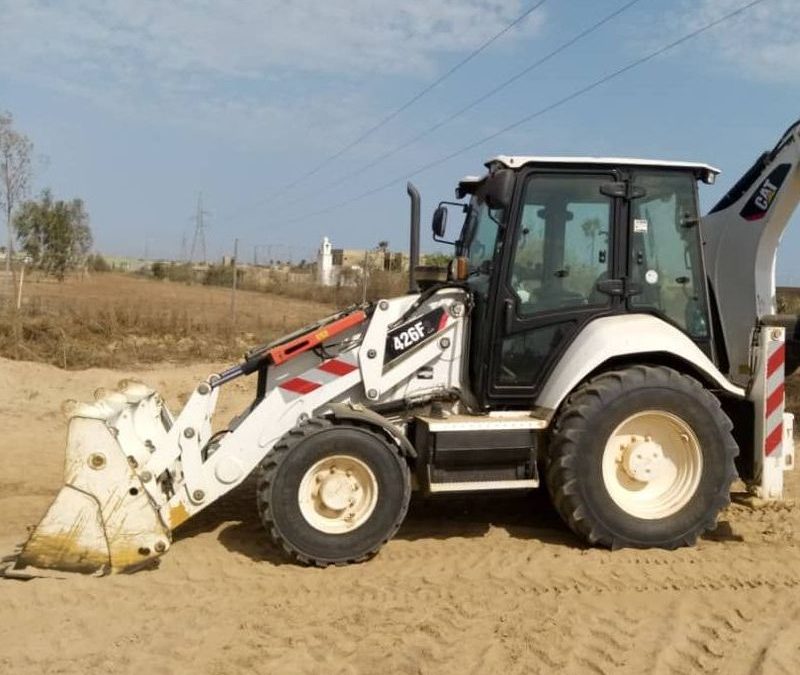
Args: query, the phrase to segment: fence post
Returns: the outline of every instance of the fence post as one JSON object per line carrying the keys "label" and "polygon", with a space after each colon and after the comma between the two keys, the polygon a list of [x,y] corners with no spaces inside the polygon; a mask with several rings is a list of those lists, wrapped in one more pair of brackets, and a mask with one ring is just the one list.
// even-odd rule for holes
{"label": "fence post", "polygon": [[22,295],[24,275],[25,269],[24,263],[21,268],[18,289],[16,307],[17,311],[21,310]]}
{"label": "fence post", "polygon": [[235,328],[236,316],[236,304],[237,282],[237,267],[238,245],[238,238],[235,238],[234,249],[232,264],[233,272],[231,303],[231,318],[232,324]]}

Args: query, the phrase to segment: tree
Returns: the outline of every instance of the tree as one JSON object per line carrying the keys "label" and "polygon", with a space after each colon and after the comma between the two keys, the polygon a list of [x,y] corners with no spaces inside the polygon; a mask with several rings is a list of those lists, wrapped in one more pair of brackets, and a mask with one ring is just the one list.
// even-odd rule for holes
{"label": "tree", "polygon": [[54,200],[50,191],[46,189],[39,200],[26,201],[20,207],[13,221],[21,247],[31,259],[34,265],[63,280],[66,271],[84,262],[92,244],[92,236],[86,211],[82,199],[74,199],[70,201]]}
{"label": "tree", "polygon": [[428,266],[447,267],[452,259],[452,256],[444,253],[432,253],[423,255],[423,264]]}
{"label": "tree", "polygon": [[8,272],[11,268],[11,261],[13,253],[12,214],[16,206],[28,193],[31,176],[31,155],[34,144],[24,135],[12,128],[13,119],[10,113],[0,113],[0,206],[3,210],[6,218],[7,234],[7,241],[5,261],[5,267]]}
{"label": "tree", "polygon": [[161,280],[168,278],[168,269],[167,265],[163,262],[158,261],[151,264],[151,268],[152,274],[154,278]]}

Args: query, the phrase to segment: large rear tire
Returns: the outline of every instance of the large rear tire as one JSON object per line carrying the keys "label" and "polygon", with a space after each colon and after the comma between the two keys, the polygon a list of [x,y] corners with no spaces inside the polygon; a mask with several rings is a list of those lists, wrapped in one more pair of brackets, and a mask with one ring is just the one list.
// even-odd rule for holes
{"label": "large rear tire", "polygon": [[591,544],[613,548],[630,547],[659,547],[669,549],[694,544],[701,533],[715,528],[719,513],[729,504],[730,486],[736,475],[734,460],[739,450],[731,434],[732,423],[722,410],[719,401],[696,380],[666,367],[637,366],[600,375],[577,389],[565,403],[556,420],[547,455],[546,481],[556,509],[572,530]]}
{"label": "large rear tire", "polygon": [[397,532],[408,510],[411,488],[409,467],[397,449],[382,435],[366,427],[347,424],[333,424],[327,419],[313,418],[285,434],[259,466],[257,480],[257,506],[263,523],[273,541],[291,558],[302,563],[321,567],[361,562],[370,558]]}

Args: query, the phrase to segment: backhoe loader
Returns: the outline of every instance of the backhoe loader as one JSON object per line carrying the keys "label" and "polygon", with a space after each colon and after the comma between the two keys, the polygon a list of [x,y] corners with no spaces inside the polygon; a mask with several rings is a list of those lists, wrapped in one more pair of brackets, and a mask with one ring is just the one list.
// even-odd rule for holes
{"label": "backhoe loader", "polygon": [[[798,366],[798,317],[775,314],[775,257],[780,238],[800,198],[800,125],[798,121],[703,218],[698,211],[698,187],[715,182],[719,170],[704,163],[587,157],[498,156],[486,163],[486,173],[459,181],[455,201],[438,204],[432,219],[433,239],[455,247],[448,269],[419,267],[419,194],[412,184],[409,290],[404,296],[353,306],[272,343],[252,349],[241,362],[200,382],[176,416],[158,393],[141,382],[123,381],[117,391],[98,391],[94,403],[65,403],[68,422],[64,487],[7,569],[8,576],[69,572],[100,574],[134,570],[151,564],[171,547],[173,531],[255,473],[256,505],[268,537],[294,561],[316,567],[361,562],[376,554],[402,525],[413,490],[424,496],[534,489],[544,482],[564,523],[589,544],[607,547],[686,547],[715,525],[737,475],[766,500],[783,498],[783,472],[794,465],[793,417],[784,411],[784,375]],[[220,390],[236,378],[254,378],[253,402],[224,428],[215,431],[211,421]],[[447,240],[447,214],[464,215],[459,233]]]}

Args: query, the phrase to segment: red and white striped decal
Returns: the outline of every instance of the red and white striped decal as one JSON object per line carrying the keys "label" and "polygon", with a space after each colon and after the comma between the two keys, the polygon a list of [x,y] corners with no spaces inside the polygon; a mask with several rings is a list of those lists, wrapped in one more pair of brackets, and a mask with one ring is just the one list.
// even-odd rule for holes
{"label": "red and white striped decal", "polygon": [[278,385],[280,389],[301,396],[312,392],[319,388],[355,371],[358,367],[354,360],[349,357],[340,357],[328,359],[316,367],[307,371],[301,376],[294,377],[283,382]]}
{"label": "red and white striped decal", "polygon": [[766,400],[764,412],[765,422],[764,452],[765,456],[781,456],[783,439],[783,421],[785,397],[784,371],[785,357],[785,342],[775,342],[770,345],[766,369]]}

